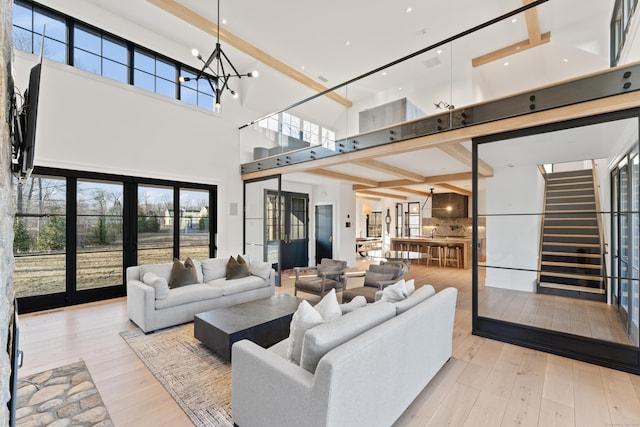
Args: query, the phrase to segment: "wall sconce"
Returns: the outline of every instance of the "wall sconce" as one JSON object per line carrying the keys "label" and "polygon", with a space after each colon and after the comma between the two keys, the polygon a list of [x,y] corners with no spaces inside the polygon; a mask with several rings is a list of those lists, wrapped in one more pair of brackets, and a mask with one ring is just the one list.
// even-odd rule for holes
{"label": "wall sconce", "polygon": [[365,215],[369,215],[372,211],[371,205],[367,203],[366,203],[362,205],[362,214]]}
{"label": "wall sconce", "polygon": [[385,222],[387,226],[387,234],[391,233],[390,232],[390,225],[391,221],[390,210],[388,207],[387,210],[385,218]]}

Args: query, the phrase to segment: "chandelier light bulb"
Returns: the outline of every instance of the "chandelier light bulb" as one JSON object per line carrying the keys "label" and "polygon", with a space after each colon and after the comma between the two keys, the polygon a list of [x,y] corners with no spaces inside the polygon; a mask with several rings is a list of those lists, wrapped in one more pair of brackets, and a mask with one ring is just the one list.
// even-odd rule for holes
{"label": "chandelier light bulb", "polygon": [[237,99],[238,97],[238,93],[236,91],[232,90],[231,89],[231,94],[233,98]]}
{"label": "chandelier light bulb", "polygon": [[255,78],[259,77],[259,72],[256,70],[253,71],[249,73],[248,74],[249,77],[255,77]]}
{"label": "chandelier light bulb", "polygon": [[199,55],[199,51],[197,49],[193,48],[191,51],[191,53],[194,57],[198,57]]}

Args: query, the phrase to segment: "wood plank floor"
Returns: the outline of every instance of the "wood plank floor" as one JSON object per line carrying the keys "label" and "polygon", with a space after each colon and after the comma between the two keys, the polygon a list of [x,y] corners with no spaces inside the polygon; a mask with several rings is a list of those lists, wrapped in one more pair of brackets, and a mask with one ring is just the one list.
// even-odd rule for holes
{"label": "wood plank floor", "polygon": [[[438,291],[451,285],[459,289],[454,335],[453,356],[398,420],[394,426],[588,426],[601,427],[615,425],[640,426],[640,377],[471,335],[471,288],[469,271],[450,268],[430,268],[414,265],[408,275],[419,283],[431,283]],[[131,350],[118,333],[136,326],[127,320],[125,299],[121,299],[20,316],[21,346],[25,357],[21,377],[82,359],[86,362],[116,426],[186,426],[193,425],[176,403]],[[285,275],[278,292],[293,293],[292,279]],[[366,270],[367,261],[360,259],[355,269]],[[360,278],[349,279],[349,287],[358,286]]]}

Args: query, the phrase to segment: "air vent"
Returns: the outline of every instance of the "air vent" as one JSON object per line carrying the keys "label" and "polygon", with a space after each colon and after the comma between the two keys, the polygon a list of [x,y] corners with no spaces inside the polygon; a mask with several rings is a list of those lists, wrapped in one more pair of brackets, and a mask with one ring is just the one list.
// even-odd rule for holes
{"label": "air vent", "polygon": [[428,59],[424,61],[425,66],[428,68],[432,68],[442,64],[442,63],[441,59],[437,56],[433,56],[435,57],[428,58]]}
{"label": "air vent", "polygon": [[318,76],[318,78],[317,76],[318,80],[323,81],[321,82],[327,83],[328,81],[328,79],[322,76]]}

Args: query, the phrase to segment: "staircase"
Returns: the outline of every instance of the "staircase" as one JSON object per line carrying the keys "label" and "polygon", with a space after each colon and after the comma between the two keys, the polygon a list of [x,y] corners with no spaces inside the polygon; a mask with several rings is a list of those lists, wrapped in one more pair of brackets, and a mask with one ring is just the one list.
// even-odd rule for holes
{"label": "staircase", "polygon": [[600,225],[597,214],[599,204],[596,198],[593,169],[580,170],[547,174],[539,265],[538,293],[552,294],[606,302],[605,281],[606,273],[604,268]]}

